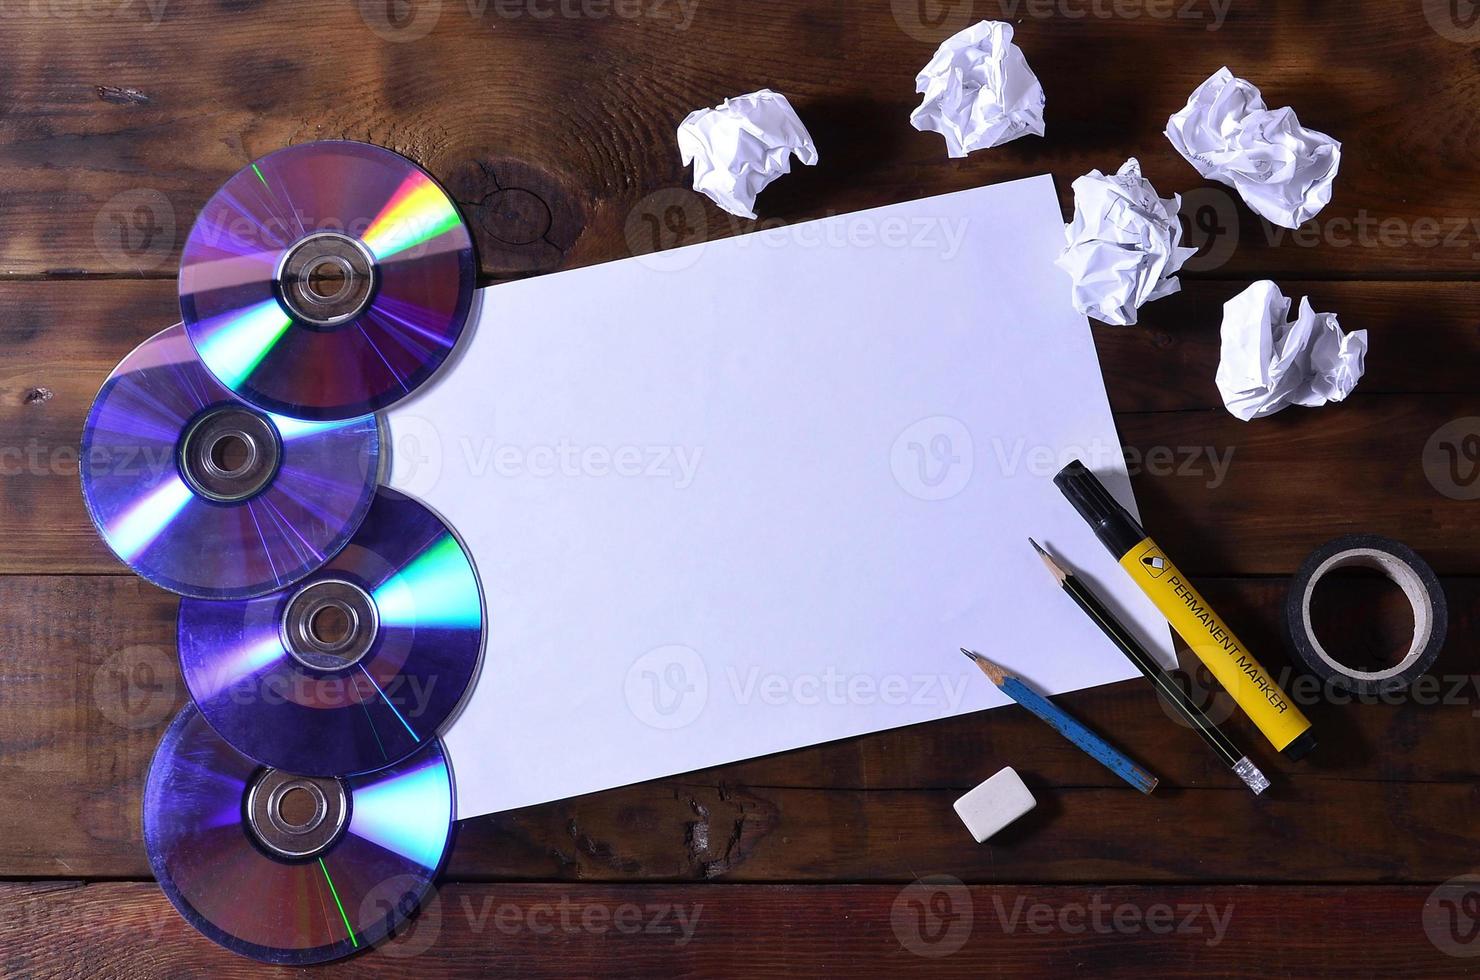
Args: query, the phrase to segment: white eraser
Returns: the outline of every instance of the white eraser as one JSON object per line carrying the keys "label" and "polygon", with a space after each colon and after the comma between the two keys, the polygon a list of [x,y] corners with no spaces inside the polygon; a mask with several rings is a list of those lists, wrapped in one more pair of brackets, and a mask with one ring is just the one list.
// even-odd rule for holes
{"label": "white eraser", "polygon": [[983,842],[1011,823],[1032,810],[1036,805],[1035,799],[1013,768],[1006,767],[955,801],[954,808],[978,843]]}

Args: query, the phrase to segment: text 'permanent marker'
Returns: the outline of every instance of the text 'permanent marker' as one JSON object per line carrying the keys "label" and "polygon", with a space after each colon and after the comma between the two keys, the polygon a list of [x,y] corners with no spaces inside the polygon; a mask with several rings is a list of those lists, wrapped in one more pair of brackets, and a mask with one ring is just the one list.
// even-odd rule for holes
{"label": "text 'permanent marker'", "polygon": [[1291,759],[1303,758],[1316,744],[1309,721],[1273,679],[1124,507],[1115,500],[1097,477],[1077,459],[1058,472],[1055,483],[1121,565],[1215,677],[1273,745]]}

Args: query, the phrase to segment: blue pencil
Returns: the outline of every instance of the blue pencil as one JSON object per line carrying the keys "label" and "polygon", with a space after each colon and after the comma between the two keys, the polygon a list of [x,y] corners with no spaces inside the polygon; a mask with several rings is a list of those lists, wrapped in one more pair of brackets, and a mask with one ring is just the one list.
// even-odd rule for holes
{"label": "blue pencil", "polygon": [[1150,794],[1159,782],[1156,777],[1135,763],[1094,732],[1025,684],[1020,678],[1005,673],[1003,669],[975,652],[962,648],[961,652],[970,659],[1001,689],[1018,703],[1047,723],[1066,738],[1142,793]]}

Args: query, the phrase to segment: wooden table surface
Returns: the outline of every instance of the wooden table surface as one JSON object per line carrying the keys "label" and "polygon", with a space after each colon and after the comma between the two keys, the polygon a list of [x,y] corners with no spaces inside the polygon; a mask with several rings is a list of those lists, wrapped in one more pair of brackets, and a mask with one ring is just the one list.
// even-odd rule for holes
{"label": "wooden table surface", "polygon": [[[1146,307],[1139,327],[1093,329],[1146,523],[1275,672],[1290,669],[1278,627],[1287,578],[1310,550],[1338,534],[1371,530],[1407,541],[1441,572],[1450,602],[1450,634],[1431,687],[1377,704],[1308,699],[1322,747],[1300,765],[1279,760],[1239,714],[1228,726],[1276,782],[1255,800],[1136,682],[1081,692],[1061,700],[1164,777],[1155,799],[1144,799],[1016,708],[895,731],[464,822],[439,887],[419,918],[386,946],[323,974],[696,975],[829,971],[1000,975],[1054,971],[1427,976],[1473,968],[1480,946],[1477,834],[1480,679],[1474,672],[1480,540],[1465,529],[1477,506],[1480,205],[1480,27],[1469,4],[1437,0],[1261,3],[1227,0],[432,0],[406,5],[348,0],[3,0],[0,4],[0,341],[0,974],[19,977],[264,975],[191,931],[153,885],[140,836],[140,788],[155,743],[185,696],[173,658],[174,598],[127,574],[92,532],[77,489],[76,448],[84,414],[108,370],[139,341],[177,319],[173,276],[184,236],[203,201],[246,161],[289,143],[336,136],[378,142],[415,158],[450,187],[473,224],[486,283],[752,230],[689,192],[673,132],[688,111],[767,85],[788,95],[816,138],[822,163],[780,180],[760,198],[761,228],[1051,171],[1064,197],[1074,176],[1137,156],[1161,193],[1181,192],[1195,257],[1180,295]],[[1224,63],[1346,146],[1332,204],[1298,233],[1270,226],[1177,157],[1161,131],[1195,86]],[[1244,424],[1224,411],[1214,385],[1221,303],[1260,277],[1370,333],[1369,372],[1347,403]],[[912,131],[913,77],[943,37],[979,18],[1009,19],[1048,95],[1047,135],[948,161],[940,136]],[[1004,765],[1014,765],[1041,799],[1038,810],[986,846],[972,844],[950,803]],[[1403,634],[1406,607],[1368,582],[1345,581],[1349,640],[1374,657]]]}

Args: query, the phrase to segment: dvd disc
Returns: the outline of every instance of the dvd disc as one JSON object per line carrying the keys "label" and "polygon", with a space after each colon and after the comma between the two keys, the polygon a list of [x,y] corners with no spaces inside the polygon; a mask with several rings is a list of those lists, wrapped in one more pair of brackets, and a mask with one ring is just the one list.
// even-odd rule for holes
{"label": "dvd disc", "polygon": [[233,602],[182,600],[178,618],[178,646],[182,673],[193,698],[214,730],[237,749],[261,763],[310,775],[345,775],[375,770],[400,760],[432,740],[461,703],[476,676],[483,642],[483,601],[473,565],[456,537],[436,515],[412,498],[382,486],[358,532],[334,559],[292,587],[267,596]]}
{"label": "dvd disc", "polygon": [[143,798],[143,834],[152,870],[174,907],[199,931],[227,949],[265,962],[296,965],[327,961],[365,949],[389,934],[419,906],[443,862],[452,833],[453,783],[441,744],[434,740],[413,756],[380,772],[347,779],[315,779],[260,766],[222,741],[192,705],[187,705],[170,725],[151,763]]}
{"label": "dvd disc", "polygon": [[89,413],[82,438],[80,468],[83,495],[92,520],[112,551],[141,576],[173,592],[205,598],[236,598],[264,594],[302,578],[341,548],[358,526],[369,507],[379,472],[380,436],[378,420],[372,416],[341,422],[305,422],[252,409],[221,386],[199,361],[181,325],[154,335],[129,354],[106,380]]}
{"label": "dvd disc", "polygon": [[323,141],[292,146],[267,155],[234,175],[205,205],[184,244],[179,281],[182,318],[203,362],[224,385],[247,401],[269,411],[315,420],[351,418],[384,408],[423,384],[450,355],[467,321],[477,281],[472,239],[452,200],[424,170],[390,150],[351,141]]}

